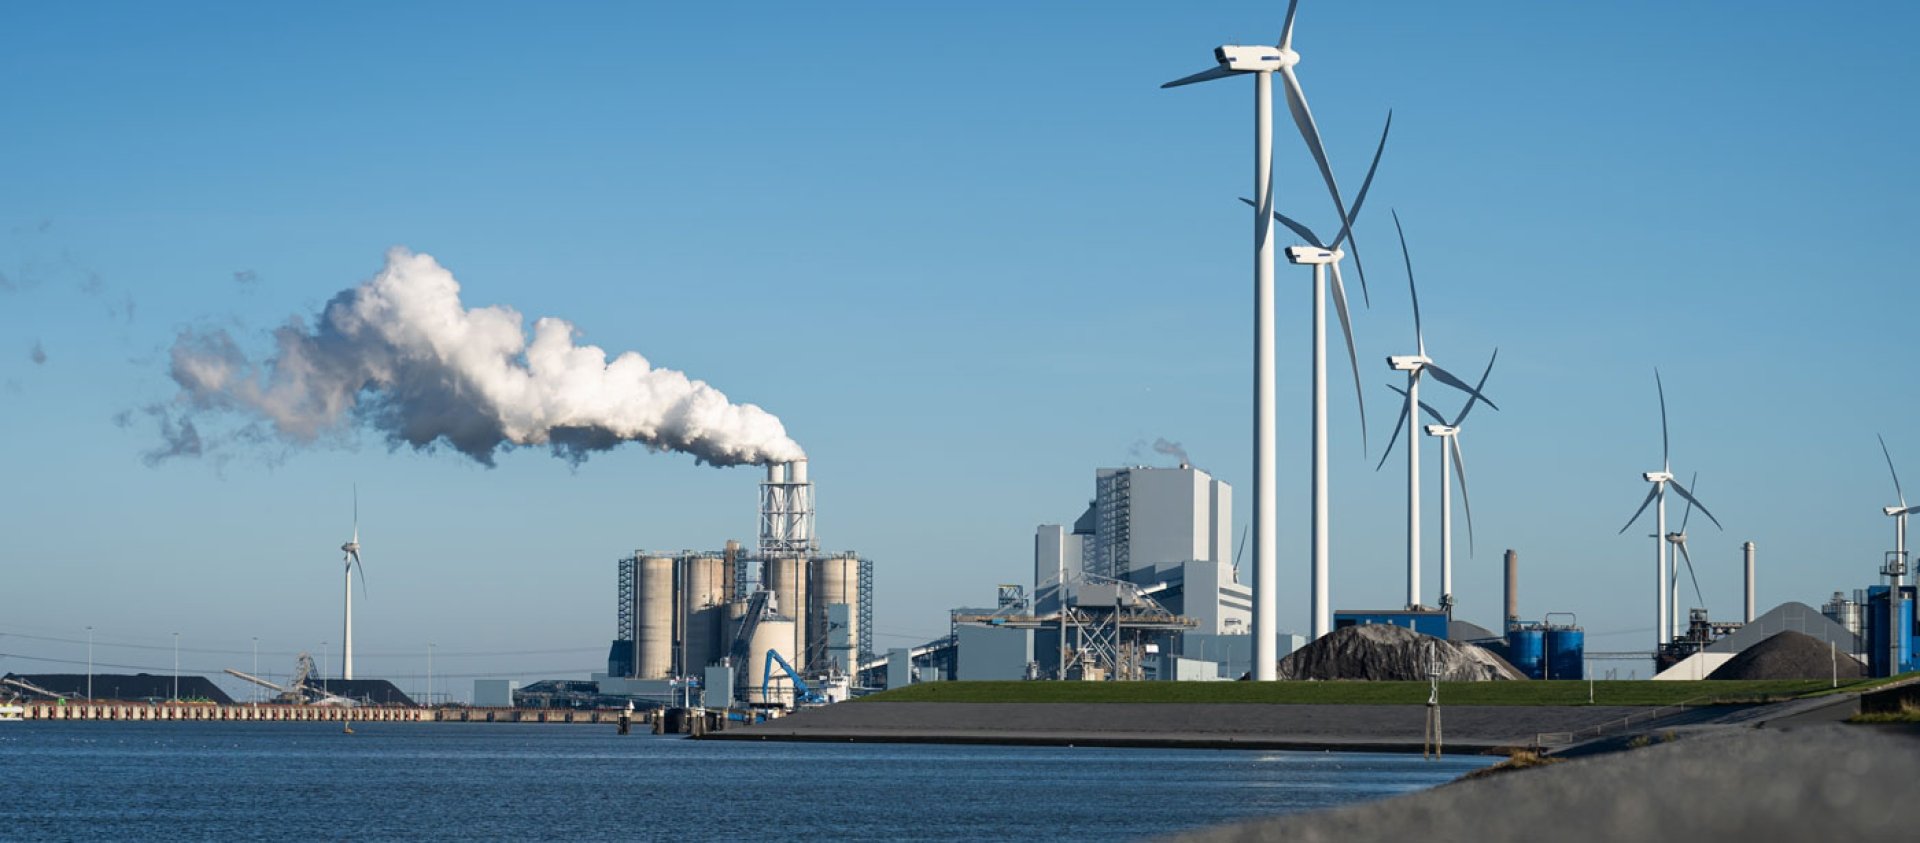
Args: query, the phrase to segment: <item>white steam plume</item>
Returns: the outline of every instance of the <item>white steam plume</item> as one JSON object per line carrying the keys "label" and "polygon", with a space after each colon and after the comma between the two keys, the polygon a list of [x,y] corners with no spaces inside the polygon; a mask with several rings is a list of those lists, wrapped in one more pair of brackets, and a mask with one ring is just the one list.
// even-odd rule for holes
{"label": "white steam plume", "polygon": [[[171,375],[181,389],[172,406],[152,408],[166,430],[195,430],[194,417],[211,412],[233,412],[247,419],[232,436],[248,441],[271,437],[306,445],[357,422],[383,432],[392,444],[430,450],[442,442],[488,466],[499,450],[516,446],[546,446],[574,462],[626,442],[684,453],[717,466],[789,461],[805,455],[776,417],[751,404],[733,404],[715,388],[627,351],[610,361],[600,347],[576,344],[573,325],[556,318],[537,319],[529,342],[520,313],[502,306],[466,309],[459,300],[459,282],[430,256],[396,248],[388,252],[385,268],[370,280],[333,297],[310,330],[298,317],[274,332],[276,349],[263,361],[252,361],[224,330],[182,333],[172,348]],[[154,453],[163,456],[180,451],[171,442]]]}

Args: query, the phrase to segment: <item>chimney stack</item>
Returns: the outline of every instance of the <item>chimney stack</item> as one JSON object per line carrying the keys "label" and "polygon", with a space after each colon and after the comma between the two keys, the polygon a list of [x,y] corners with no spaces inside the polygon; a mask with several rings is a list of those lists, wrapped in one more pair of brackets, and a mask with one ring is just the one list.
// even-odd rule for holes
{"label": "chimney stack", "polygon": [[1743,544],[1745,568],[1745,604],[1744,623],[1752,623],[1756,615],[1755,586],[1755,554],[1756,546],[1754,542],[1748,541]]}
{"label": "chimney stack", "polygon": [[1505,555],[1505,625],[1510,628],[1519,622],[1519,616],[1517,606],[1517,580],[1518,556],[1516,550],[1508,549]]}

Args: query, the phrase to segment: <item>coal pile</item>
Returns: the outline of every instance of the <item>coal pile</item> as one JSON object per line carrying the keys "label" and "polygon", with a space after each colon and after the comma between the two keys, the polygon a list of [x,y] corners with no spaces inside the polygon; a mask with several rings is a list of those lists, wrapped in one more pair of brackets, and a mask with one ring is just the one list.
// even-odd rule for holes
{"label": "coal pile", "polygon": [[1455,643],[1424,635],[1407,628],[1385,624],[1369,624],[1346,627],[1333,632],[1287,656],[1279,663],[1278,674],[1281,679],[1408,681],[1426,681],[1430,659],[1439,663],[1441,681],[1520,680],[1526,678],[1502,659],[1475,645]]}
{"label": "coal pile", "polygon": [[[1752,680],[1827,679],[1834,675],[1836,662],[1829,644],[1806,634],[1791,630],[1778,633],[1743,651],[1707,676],[1711,680]],[[1839,679],[1860,679],[1864,674],[1862,666],[1851,657],[1841,653],[1837,660]]]}

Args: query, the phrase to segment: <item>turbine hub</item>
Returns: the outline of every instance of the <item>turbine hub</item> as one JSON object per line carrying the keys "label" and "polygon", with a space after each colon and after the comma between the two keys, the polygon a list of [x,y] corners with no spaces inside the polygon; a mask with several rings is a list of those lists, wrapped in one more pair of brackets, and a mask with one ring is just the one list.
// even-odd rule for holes
{"label": "turbine hub", "polygon": [[[1271,72],[1278,71],[1298,60],[1298,56],[1290,50],[1284,51],[1273,45],[1223,45],[1215,49],[1216,60],[1225,69],[1241,72]],[[1286,60],[1287,55],[1292,55],[1292,62]]]}
{"label": "turbine hub", "polygon": [[1344,251],[1337,249],[1328,249],[1315,246],[1297,246],[1288,247],[1285,251],[1288,260],[1295,265],[1326,265],[1336,263],[1344,257]]}

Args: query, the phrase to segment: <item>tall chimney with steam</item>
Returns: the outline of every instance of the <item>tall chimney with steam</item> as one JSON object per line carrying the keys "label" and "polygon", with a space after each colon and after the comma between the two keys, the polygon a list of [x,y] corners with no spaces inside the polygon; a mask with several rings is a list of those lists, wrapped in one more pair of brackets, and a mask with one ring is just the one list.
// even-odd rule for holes
{"label": "tall chimney with steam", "polygon": [[1517,551],[1508,548],[1505,555],[1505,625],[1510,628],[1519,622],[1519,616],[1517,608]]}
{"label": "tall chimney with steam", "polygon": [[1756,544],[1750,540],[1743,544],[1745,577],[1745,602],[1744,623],[1752,623],[1756,615],[1755,584],[1755,566]]}
{"label": "tall chimney with steam", "polygon": [[794,461],[770,463],[767,467],[767,477],[761,487],[759,554],[761,558],[805,558],[816,553],[819,547],[814,532],[815,514],[813,488],[808,476],[808,463],[804,457]]}

